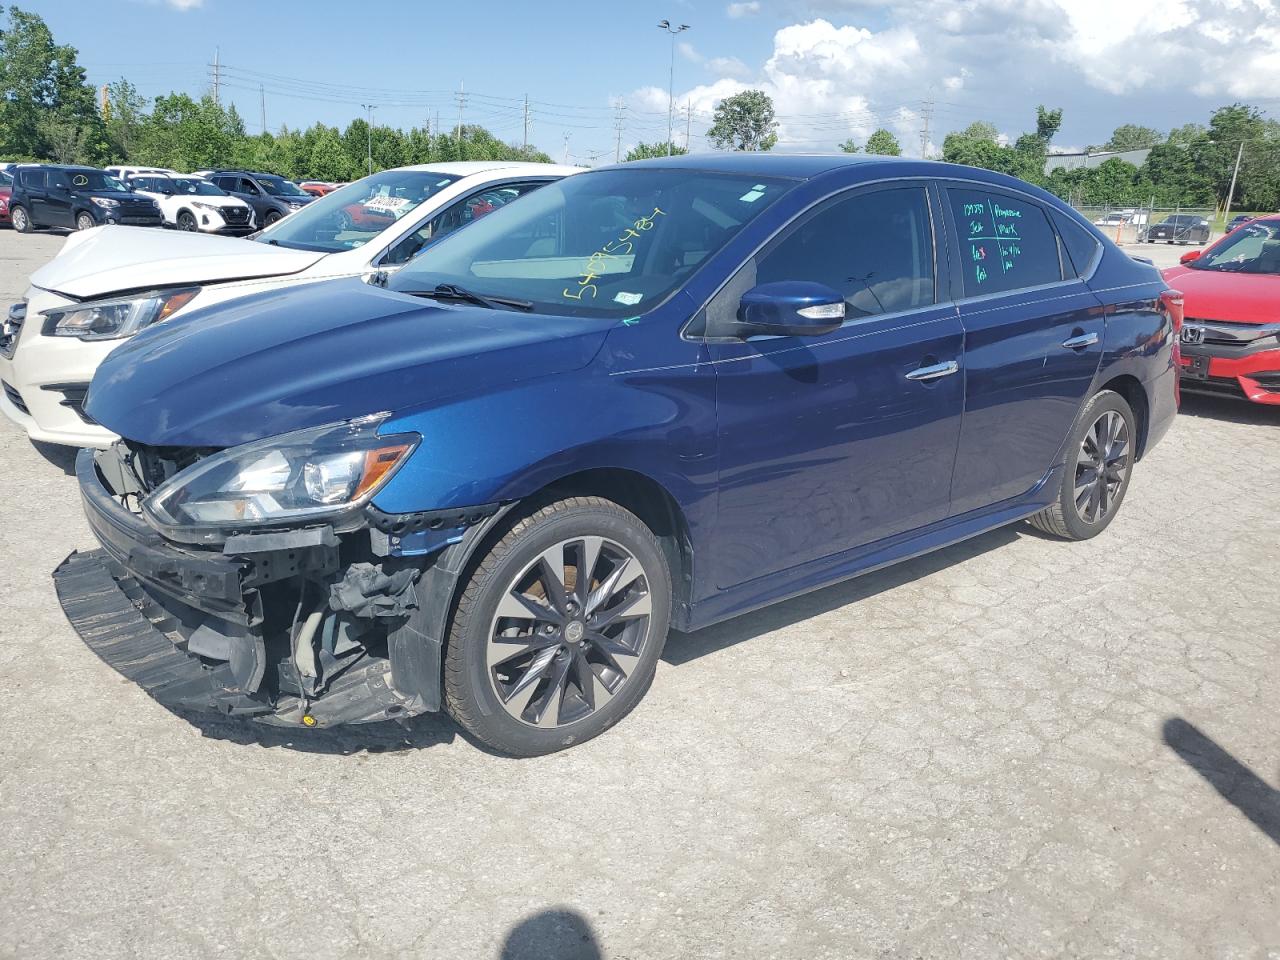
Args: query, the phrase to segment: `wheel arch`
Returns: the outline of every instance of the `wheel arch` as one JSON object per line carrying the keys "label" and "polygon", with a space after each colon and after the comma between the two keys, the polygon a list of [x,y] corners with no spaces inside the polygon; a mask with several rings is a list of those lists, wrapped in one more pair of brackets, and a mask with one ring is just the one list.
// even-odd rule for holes
{"label": "wheel arch", "polygon": [[1137,437],[1135,460],[1140,460],[1145,452],[1149,433],[1150,413],[1150,402],[1145,388],[1135,375],[1129,374],[1121,374],[1110,379],[1099,387],[1099,392],[1106,390],[1114,391],[1125,399],[1133,412],[1136,421]]}

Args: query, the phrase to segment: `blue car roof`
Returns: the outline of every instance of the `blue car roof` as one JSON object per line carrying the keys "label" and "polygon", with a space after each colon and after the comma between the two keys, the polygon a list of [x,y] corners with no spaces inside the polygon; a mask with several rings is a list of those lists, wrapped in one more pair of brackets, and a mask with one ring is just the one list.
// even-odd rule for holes
{"label": "blue car roof", "polygon": [[903,158],[872,155],[842,154],[779,154],[745,151],[699,153],[634,161],[616,166],[662,168],[806,179],[839,167],[861,165],[871,166],[912,164],[914,162]]}

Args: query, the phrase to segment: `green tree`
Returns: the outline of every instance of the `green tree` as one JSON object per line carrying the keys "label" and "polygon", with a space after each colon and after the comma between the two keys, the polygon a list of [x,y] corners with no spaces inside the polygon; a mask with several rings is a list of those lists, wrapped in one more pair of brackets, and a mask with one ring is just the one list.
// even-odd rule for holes
{"label": "green tree", "polygon": [[1060,128],[1062,121],[1062,108],[1048,109],[1042,105],[1038,105],[1035,137],[1043,143],[1046,149]]}
{"label": "green tree", "polygon": [[713,124],[706,134],[708,139],[717,149],[730,149],[744,151],[768,151],[777,143],[777,126],[772,99],[761,90],[748,90],[723,99],[716,105],[713,117]]}
{"label": "green tree", "polygon": [[874,131],[867,140],[864,151],[868,154],[896,156],[901,156],[901,147],[895,136],[888,129],[881,128]]}
{"label": "green tree", "polygon": [[147,100],[138,93],[136,87],[124,78],[107,85],[107,108],[104,120],[108,146],[112,157],[128,161],[134,159],[140,139],[142,127],[146,121]]}
{"label": "green tree", "polygon": [[54,144],[48,138],[55,137],[57,149],[65,152],[69,145],[75,145],[75,154],[91,161],[106,151],[105,132],[95,102],[93,89],[86,83],[84,70],[78,65],[76,48],[56,44],[49,28],[40,16],[12,7],[8,9],[5,26],[0,31],[0,151],[9,156],[51,157]]}
{"label": "green tree", "polygon": [[858,153],[861,148],[852,138],[850,138],[838,145],[840,150],[845,153],[850,154]]}
{"label": "green tree", "polygon": [[986,121],[975,121],[958,134],[962,138],[974,141],[987,142],[998,144],[998,131],[995,125]]}
{"label": "green tree", "polygon": [[661,157],[672,155],[683,155],[688,153],[688,149],[665,142],[651,144],[640,142],[630,149],[624,157],[624,162]]}
{"label": "green tree", "polygon": [[1163,138],[1157,130],[1145,126],[1133,124],[1124,124],[1116,127],[1103,149],[1107,151],[1129,151],[1149,148],[1160,143]]}

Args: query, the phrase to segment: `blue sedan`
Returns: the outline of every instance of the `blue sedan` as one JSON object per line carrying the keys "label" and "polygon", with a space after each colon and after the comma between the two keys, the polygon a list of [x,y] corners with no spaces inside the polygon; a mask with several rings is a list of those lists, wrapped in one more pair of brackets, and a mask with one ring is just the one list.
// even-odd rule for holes
{"label": "blue sedan", "polygon": [[1164,435],[1176,413],[1178,298],[1152,266],[1129,257],[1061,201],[1021,181],[979,169],[887,158],[732,154],[645,161],[583,173],[525,196],[432,247],[398,272],[269,292],[157,325],[119,347],[101,367],[86,398],[89,416],[124,438],[110,450],[80,454],[78,483],[100,550],[71,555],[54,575],[66,613],[90,647],[163,703],[306,727],[395,719],[444,708],[478,740],[514,756],[548,753],[600,734],[634,708],[649,687],[669,629],[688,631],[1020,520],[1072,541],[1099,535],[1120,510],[1136,462]]}

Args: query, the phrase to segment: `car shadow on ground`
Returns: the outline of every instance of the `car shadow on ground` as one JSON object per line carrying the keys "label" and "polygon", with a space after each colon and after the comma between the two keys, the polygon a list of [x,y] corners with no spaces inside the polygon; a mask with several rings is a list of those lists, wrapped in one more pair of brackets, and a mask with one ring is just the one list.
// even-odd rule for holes
{"label": "car shadow on ground", "polygon": [[69,476],[75,476],[75,463],[79,448],[46,443],[32,440],[31,443],[36,452],[48,462],[62,471]]}
{"label": "car shadow on ground", "polygon": [[[693,633],[671,632],[662,659],[677,666],[818,615],[867,598],[1009,544],[1018,538],[1021,524],[1001,528],[925,556],[797,597]],[[505,756],[465,733],[445,712],[422,714],[400,723],[382,722],[315,730],[275,726],[198,711],[173,710],[176,715],[198,729],[203,736],[240,744],[279,748],[317,754],[345,755],[413,750],[451,743],[457,736],[492,756]]]}
{"label": "car shadow on ground", "polygon": [[1276,844],[1280,846],[1280,791],[1271,786],[1195,726],[1182,718],[1169,718],[1163,725],[1163,739],[1176,753],[1221,795]]}
{"label": "car shadow on ground", "polygon": [[1244,400],[1190,393],[1183,391],[1179,415],[1225,421],[1239,424],[1280,426],[1280,405],[1271,405],[1254,403]]}
{"label": "car shadow on ground", "polygon": [[1032,529],[1023,524],[1012,524],[986,533],[943,549],[755,611],[692,633],[671,632],[662,659],[673,665],[680,665],[737,644],[868,598],[1012,543],[1022,534]]}

